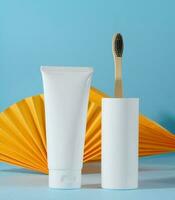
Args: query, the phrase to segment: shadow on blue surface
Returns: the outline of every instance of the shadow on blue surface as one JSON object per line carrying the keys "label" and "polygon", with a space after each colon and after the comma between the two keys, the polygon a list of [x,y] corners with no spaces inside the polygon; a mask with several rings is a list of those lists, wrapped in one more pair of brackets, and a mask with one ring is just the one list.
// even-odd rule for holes
{"label": "shadow on blue surface", "polygon": [[171,188],[175,188],[175,176],[173,177],[165,178],[161,178],[149,180],[140,181],[139,185],[139,189],[162,189]]}

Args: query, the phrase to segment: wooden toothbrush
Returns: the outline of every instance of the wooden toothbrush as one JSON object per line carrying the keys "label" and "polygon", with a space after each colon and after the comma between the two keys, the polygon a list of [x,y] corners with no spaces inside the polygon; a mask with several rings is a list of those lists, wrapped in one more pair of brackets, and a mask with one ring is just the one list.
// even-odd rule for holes
{"label": "wooden toothbrush", "polygon": [[112,45],[112,50],[114,59],[115,69],[115,81],[114,94],[116,98],[121,98],[123,97],[123,93],[122,76],[122,56],[124,47],[122,35],[119,33],[118,33],[113,36]]}

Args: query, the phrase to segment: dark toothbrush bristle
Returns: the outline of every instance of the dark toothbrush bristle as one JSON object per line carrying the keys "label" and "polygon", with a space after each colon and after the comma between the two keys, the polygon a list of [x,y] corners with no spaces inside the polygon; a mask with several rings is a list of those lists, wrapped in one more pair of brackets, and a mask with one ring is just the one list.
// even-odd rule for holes
{"label": "dark toothbrush bristle", "polygon": [[122,35],[119,33],[118,33],[113,37],[115,37],[114,40],[114,50],[115,52],[118,57],[122,57],[124,47]]}

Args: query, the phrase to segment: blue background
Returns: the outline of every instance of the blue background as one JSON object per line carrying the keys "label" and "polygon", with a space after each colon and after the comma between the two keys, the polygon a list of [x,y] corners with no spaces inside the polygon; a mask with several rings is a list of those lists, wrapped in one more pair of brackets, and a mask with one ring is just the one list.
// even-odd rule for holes
{"label": "blue background", "polygon": [[113,94],[114,70],[113,59],[111,51],[111,41],[112,35],[116,32],[122,32],[125,44],[123,66],[124,92],[126,97],[139,97],[141,100],[141,112],[147,116],[157,121],[173,132],[175,132],[175,95],[174,89],[175,81],[174,77],[175,71],[175,14],[174,10],[175,6],[175,1],[171,0],[111,0],[89,0],[85,1],[79,0],[32,0],[28,1],[20,0],[0,0],[0,109],[1,111],[22,98],[42,92],[42,83],[39,69],[41,65],[58,65],[93,66],[95,70],[93,81],[93,86],[111,95]]}

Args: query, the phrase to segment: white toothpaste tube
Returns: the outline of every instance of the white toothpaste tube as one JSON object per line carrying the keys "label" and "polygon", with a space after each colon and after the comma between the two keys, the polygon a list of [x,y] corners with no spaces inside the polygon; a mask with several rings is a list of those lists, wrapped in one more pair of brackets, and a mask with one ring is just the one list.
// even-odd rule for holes
{"label": "white toothpaste tube", "polygon": [[83,160],[84,145],[85,139],[86,121],[86,117],[88,105],[88,100],[91,81],[93,70],[92,68],[80,67],[50,67],[42,66],[41,68],[44,90],[45,108],[46,126],[47,148],[48,161],[49,175],[49,187],[54,188],[66,189],[81,188],[81,172]]}

